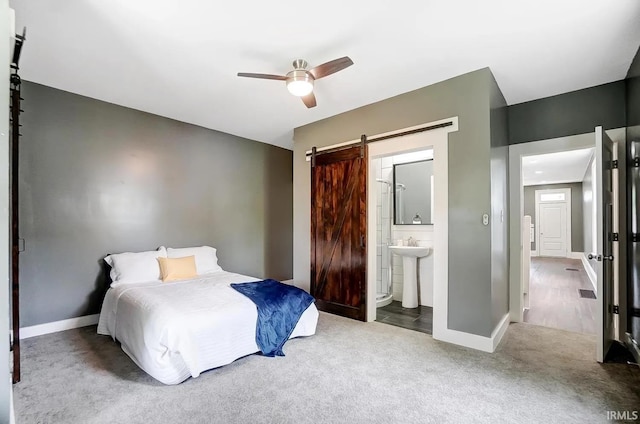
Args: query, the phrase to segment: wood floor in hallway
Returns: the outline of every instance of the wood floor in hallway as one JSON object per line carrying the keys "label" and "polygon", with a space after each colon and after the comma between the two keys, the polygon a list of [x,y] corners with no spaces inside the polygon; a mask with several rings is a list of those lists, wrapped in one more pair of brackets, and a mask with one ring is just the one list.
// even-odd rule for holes
{"label": "wood floor in hallway", "polygon": [[561,258],[531,257],[530,287],[530,309],[524,313],[524,321],[528,323],[580,333],[596,334],[596,321],[597,299],[580,298],[579,289],[594,289],[580,260]]}

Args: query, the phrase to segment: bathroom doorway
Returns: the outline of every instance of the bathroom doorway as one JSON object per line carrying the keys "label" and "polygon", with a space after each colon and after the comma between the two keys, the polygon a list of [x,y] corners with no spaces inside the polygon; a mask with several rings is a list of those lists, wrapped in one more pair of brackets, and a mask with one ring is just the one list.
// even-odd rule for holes
{"label": "bathroom doorway", "polygon": [[[375,263],[376,287],[376,321],[431,334],[433,329],[433,255],[428,254],[422,257],[415,257],[417,267],[403,266],[403,258],[393,252],[393,246],[414,244],[418,246],[433,247],[433,240],[433,173],[432,169],[433,149],[428,148],[416,151],[389,155],[371,159],[371,172],[375,173],[375,184],[371,191],[375,198],[376,222],[376,259]],[[416,272],[416,287],[406,287],[404,272]],[[418,298],[416,303],[415,300],[402,302],[405,297]],[[415,295],[411,295],[407,290],[415,290]]]}

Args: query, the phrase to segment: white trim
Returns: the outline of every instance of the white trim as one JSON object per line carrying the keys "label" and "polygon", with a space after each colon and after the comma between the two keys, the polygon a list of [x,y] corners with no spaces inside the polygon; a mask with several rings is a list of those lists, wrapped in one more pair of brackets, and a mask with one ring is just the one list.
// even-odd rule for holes
{"label": "white trim", "polygon": [[567,257],[571,259],[576,259],[580,260],[583,258],[584,254],[584,252],[570,252]]}
{"label": "white trim", "polygon": [[10,419],[9,423],[11,424],[15,424],[15,409],[14,405],[13,384],[13,379],[11,378],[8,384],[12,387],[9,391],[10,399],[9,397],[10,409]]}
{"label": "white trim", "polygon": [[491,337],[493,344],[493,348],[492,353],[497,348],[500,343],[510,324],[510,314],[508,313],[503,316],[503,317],[492,333]]}
{"label": "white trim", "polygon": [[[395,154],[433,148],[434,168],[434,222],[438,222],[434,227],[433,251],[434,261],[434,297],[433,336],[437,339],[437,332],[436,327],[447,327],[448,289],[448,149],[448,133],[458,131],[458,117],[454,117],[447,119],[428,123],[375,136],[401,132],[445,122],[453,122],[453,125],[429,131],[403,136],[400,143],[398,139],[393,139],[376,142],[368,145],[368,187],[375,187],[375,171],[372,165],[374,159]],[[376,259],[376,208],[370,206],[375,204],[375,190],[367,189],[367,196],[367,246],[368,254],[367,261],[369,270],[373,269]],[[367,321],[376,321],[376,272],[367,272]],[[444,297],[437,298],[436,293],[444,293]]]}
{"label": "white trim", "polygon": [[580,258],[582,263],[582,264],[593,287],[594,292],[597,296],[597,277],[596,273],[593,269],[588,262],[587,255],[583,252]]}
{"label": "white trim", "polygon": [[[434,199],[433,254],[434,274],[433,283],[433,338],[439,340],[488,352],[493,352],[503,336],[509,324],[509,314],[505,315],[489,337],[448,329],[448,305],[449,301],[448,270],[448,211],[448,132],[458,131],[458,117],[437,122],[454,121],[452,126],[426,132],[403,136],[401,144],[396,140],[381,141],[369,145],[368,180],[368,187],[375,186],[375,174],[372,164],[373,159],[402,152],[422,150],[429,147],[433,147]],[[376,317],[376,276],[374,272],[368,272],[367,303],[368,307],[367,320],[372,322]],[[376,262],[376,226],[367,224],[368,262],[370,268]],[[376,223],[376,208],[368,207],[367,218],[369,223]],[[367,205],[375,204],[375,191],[368,189],[367,194]],[[435,123],[428,123],[417,127],[432,125]]]}
{"label": "white trim", "polygon": [[[509,284],[511,321],[516,322],[523,322],[521,282],[522,262],[521,264],[522,240],[521,236],[522,220],[524,213],[524,200],[522,180],[522,157],[532,155],[581,149],[595,146],[594,137],[594,132],[578,135],[512,145],[509,146],[509,208],[510,218],[509,239],[510,263]],[[624,139],[626,131],[624,127],[606,131],[614,141]]]}
{"label": "white trim", "polygon": [[[455,117],[422,124],[414,126],[378,134],[367,136],[370,138],[392,135],[408,131],[442,124],[448,122],[452,122],[452,125],[447,127],[436,128],[427,132],[446,130],[447,133],[457,131],[458,122],[457,117]],[[360,139],[356,139],[334,144],[327,146],[321,147],[316,150],[317,153],[339,147],[351,145],[360,142]],[[305,161],[310,162],[311,158],[312,150],[307,150],[305,153]],[[398,152],[403,151],[402,147],[398,147]],[[403,138],[407,136],[403,136]]]}
{"label": "white trim", "polygon": [[[571,228],[572,223],[571,219],[572,209],[571,211],[572,195],[571,188],[562,188],[560,189],[543,189],[534,191],[534,206],[536,214],[536,221],[535,226],[536,230],[536,247],[535,251],[537,256],[542,256],[541,251],[541,240],[542,238],[540,232],[541,228],[540,221],[541,216],[540,209],[540,204],[550,204],[561,203],[565,204],[565,211],[566,215],[565,220],[565,238],[566,236],[564,257],[569,257],[572,250],[571,239],[572,235]],[[542,201],[540,197],[544,194],[550,194],[553,193],[565,193],[565,201]]]}
{"label": "white trim", "polygon": [[582,135],[558,138],[547,140],[517,144],[509,146],[509,205],[510,221],[509,238],[510,264],[509,285],[511,322],[523,322],[523,298],[521,284],[522,260],[521,256],[522,248],[522,222],[524,214],[524,194],[522,176],[522,157],[532,155],[581,149],[594,146],[593,132]]}
{"label": "white trim", "polygon": [[[440,334],[441,337],[436,338],[434,333],[434,338],[443,341],[471,348],[486,352],[493,353],[501,341],[510,323],[510,317],[508,312],[503,317],[499,323],[494,329],[490,337],[481,336],[454,330],[448,329]],[[435,319],[434,321],[434,331],[435,329]]]}
{"label": "white trim", "polygon": [[58,321],[21,328],[20,331],[20,340],[42,335],[76,328],[98,324],[99,314],[94,314]]}

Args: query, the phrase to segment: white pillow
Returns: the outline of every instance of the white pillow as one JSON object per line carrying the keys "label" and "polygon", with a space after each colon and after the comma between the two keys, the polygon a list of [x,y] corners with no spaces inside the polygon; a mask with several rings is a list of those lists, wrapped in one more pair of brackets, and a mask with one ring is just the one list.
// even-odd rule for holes
{"label": "white pillow", "polygon": [[110,255],[104,258],[105,262],[111,266],[110,276],[112,281],[111,287],[114,287],[121,284],[146,282],[160,280],[160,269],[157,257],[167,257],[166,247],[162,246],[158,250],[141,252],[128,252]]}
{"label": "white pillow", "polygon": [[223,271],[223,269],[219,266],[215,247],[203,246],[202,247],[180,248],[167,248],[167,258],[179,258],[193,255],[195,258],[196,268],[198,275],[200,275]]}

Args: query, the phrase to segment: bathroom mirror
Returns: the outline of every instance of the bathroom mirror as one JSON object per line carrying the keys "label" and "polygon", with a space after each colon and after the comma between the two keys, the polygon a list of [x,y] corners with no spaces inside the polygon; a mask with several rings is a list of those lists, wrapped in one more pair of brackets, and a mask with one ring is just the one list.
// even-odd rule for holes
{"label": "bathroom mirror", "polygon": [[433,224],[432,220],[433,212],[433,160],[424,160],[413,162],[393,165],[393,181],[395,189],[394,202],[394,225],[429,225]]}

